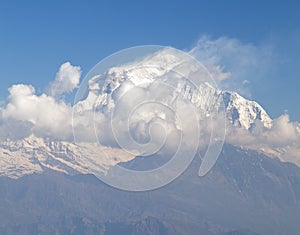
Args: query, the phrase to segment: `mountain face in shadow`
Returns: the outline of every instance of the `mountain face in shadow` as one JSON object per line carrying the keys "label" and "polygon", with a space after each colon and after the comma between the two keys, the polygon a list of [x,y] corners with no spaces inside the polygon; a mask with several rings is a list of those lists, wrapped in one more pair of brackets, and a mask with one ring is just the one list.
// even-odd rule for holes
{"label": "mountain face in shadow", "polygon": [[[299,234],[300,228],[299,220],[300,210],[300,168],[290,163],[284,163],[275,158],[270,158],[255,151],[244,150],[230,145],[225,145],[222,154],[213,168],[205,177],[199,177],[197,173],[200,165],[200,159],[195,158],[189,168],[178,178],[168,185],[156,190],[145,192],[130,192],[118,190],[106,185],[92,175],[78,175],[72,176],[45,169],[42,174],[31,174],[18,179],[12,179],[5,177],[0,177],[0,234],[128,234],[209,234],[214,235],[245,234]],[[138,158],[122,165],[130,167],[137,167],[144,162]]]}

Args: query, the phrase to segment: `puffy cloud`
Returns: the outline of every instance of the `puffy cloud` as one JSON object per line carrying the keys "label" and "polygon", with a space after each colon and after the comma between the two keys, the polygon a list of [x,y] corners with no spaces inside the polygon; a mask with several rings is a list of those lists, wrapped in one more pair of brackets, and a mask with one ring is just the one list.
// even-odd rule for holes
{"label": "puffy cloud", "polygon": [[72,139],[72,107],[64,102],[63,100],[55,99],[60,95],[71,92],[79,85],[81,73],[81,70],[79,66],[73,66],[68,61],[60,66],[59,70],[56,75],[55,80],[51,82],[47,90],[48,95],[44,93],[37,95],[34,87],[30,85],[20,84],[14,85],[9,88],[9,96],[0,109],[0,127],[1,139],[9,138],[14,139],[22,138],[32,134],[43,137],[49,137],[55,139]]}
{"label": "puffy cloud", "polygon": [[[207,36],[203,36],[199,40],[194,48],[189,52],[207,67],[209,71],[216,79],[221,88],[235,91],[247,97],[251,97],[251,86],[257,84],[263,78],[265,79],[273,72],[274,64],[279,61],[271,45],[254,45],[250,43],[243,43],[237,39],[224,37],[213,39]],[[291,161],[300,165],[300,127],[299,123],[290,121],[288,114],[284,114],[279,117],[274,119],[271,128],[265,128],[258,120],[255,124],[255,127],[250,131],[229,125],[227,127],[226,141],[234,145],[244,146],[256,150],[260,149],[266,153],[280,157],[282,160]],[[220,124],[214,123],[215,127]]]}
{"label": "puffy cloud", "polygon": [[[6,107],[1,109],[2,129],[9,130],[10,137],[14,138],[28,134],[31,132],[39,136],[65,139],[70,138],[72,133],[71,122],[71,117],[72,107],[61,101],[57,101],[52,97],[45,94],[36,95],[34,87],[30,85],[18,84],[9,88],[9,95]],[[11,129],[14,125],[10,124],[14,121],[23,128],[17,129]],[[13,131],[15,136],[11,136]]]}
{"label": "puffy cloud", "polygon": [[[94,113],[92,117],[94,123],[83,118],[89,115],[89,111],[84,115],[74,117],[76,121],[80,118],[82,123],[90,123],[85,127],[91,136],[96,131],[100,143],[114,147],[119,146],[129,151],[135,150],[144,155],[150,155],[160,150],[166,154],[175,153],[180,144],[186,148],[197,146],[196,140],[200,130],[196,124],[190,126],[190,123],[196,123],[198,113],[195,112],[196,107],[188,100],[179,96],[174,100],[172,99],[174,95],[174,87],[162,80],[157,79],[156,82],[141,86],[134,86],[131,81],[122,82],[117,89],[113,92],[111,97],[106,100],[102,104],[95,106],[99,112]],[[80,132],[82,126],[75,126],[78,139],[85,140],[81,136],[86,136],[86,132]],[[95,130],[88,127],[92,124]],[[108,110],[106,106],[113,108]]]}
{"label": "puffy cloud", "polygon": [[260,150],[269,155],[278,157],[282,160],[292,162],[300,166],[300,124],[296,122],[291,122],[288,114],[284,114],[279,117],[273,120],[271,128],[265,128],[258,120],[254,128],[250,131],[246,130],[229,125],[227,129],[226,141],[231,144],[243,146],[249,148],[249,149]]}
{"label": "puffy cloud", "polygon": [[298,144],[300,148],[300,133],[298,129],[299,125],[297,122],[291,122],[288,114],[284,114],[279,117],[273,120],[271,128],[266,128],[261,125],[257,124],[249,134],[253,137],[252,141],[250,143],[254,146],[264,145],[276,148],[282,148],[292,144]]}
{"label": "puffy cloud", "polygon": [[[102,113],[94,113],[89,110],[78,115],[73,121],[80,141],[96,141],[92,134],[96,132],[101,143],[113,146],[120,144],[127,147],[150,153],[159,148],[164,142],[166,151],[175,151],[181,141],[180,131],[184,128],[187,139],[182,143],[188,146],[194,144],[196,128],[190,123],[196,123],[193,107],[187,110],[180,99],[175,101],[169,98],[173,96],[173,84],[164,86],[162,82],[155,83],[140,87],[136,87],[131,81],[124,81],[112,94],[112,100],[105,104],[106,111]],[[9,95],[3,108],[0,108],[0,137],[13,139],[22,138],[33,133],[38,136],[67,140],[73,140],[72,129],[72,106],[57,98],[58,95],[71,91],[78,86],[81,73],[80,67],[74,67],[68,62],[60,67],[55,79],[48,88],[48,94],[37,94],[33,86],[21,84],[15,85],[9,88]],[[266,55],[256,47],[250,44],[243,44],[236,39],[221,38],[214,40],[207,38],[202,38],[197,45],[191,52],[204,63],[212,74],[217,78],[222,86],[233,84],[237,81],[245,85],[252,81],[250,77],[260,69],[253,70]],[[298,123],[290,122],[289,115],[285,114],[273,120],[272,128],[266,128],[258,122],[251,131],[229,125],[227,130],[226,141],[231,144],[244,146],[253,149],[259,149],[278,154],[282,160],[292,161],[300,165],[300,127]],[[204,122],[201,126],[200,141],[204,146],[209,140],[212,126]],[[215,118],[214,129],[221,130],[224,120]],[[118,129],[117,144],[116,135],[110,127],[112,123]],[[137,106],[147,100],[161,101],[159,103],[146,103],[142,106]],[[197,115],[202,116],[201,109]],[[233,85],[230,89],[236,89]],[[108,109],[112,107],[113,111]]]}
{"label": "puffy cloud", "polygon": [[60,66],[59,71],[57,72],[55,80],[51,83],[50,84],[48,88],[48,94],[52,96],[55,96],[63,94],[72,92],[75,88],[77,88],[80,82],[81,72],[82,74],[81,68],[78,66],[72,66],[70,62],[66,62]]}

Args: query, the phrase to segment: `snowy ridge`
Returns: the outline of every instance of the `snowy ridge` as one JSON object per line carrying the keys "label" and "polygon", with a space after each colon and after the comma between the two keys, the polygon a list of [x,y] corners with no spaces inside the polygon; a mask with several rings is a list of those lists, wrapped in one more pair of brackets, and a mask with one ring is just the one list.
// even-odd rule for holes
{"label": "snowy ridge", "polygon": [[242,127],[248,130],[252,128],[256,121],[260,121],[265,127],[270,128],[272,125],[272,120],[266,112],[257,102],[248,100],[239,95],[238,93],[234,92],[223,91],[222,94],[227,116],[231,123],[238,127]]}
{"label": "snowy ridge", "polygon": [[[79,145],[63,141],[56,141],[46,140],[32,135],[22,140],[12,141],[7,141],[0,143],[0,175],[14,178],[18,178],[24,175],[35,173],[41,173],[46,168],[70,174],[83,173],[85,174],[90,172],[90,169],[96,168],[97,170],[101,170],[105,173],[110,167],[120,162],[131,160],[134,156],[125,151],[97,145],[89,143],[83,143]],[[88,156],[88,161],[86,156]]]}
{"label": "snowy ridge", "polygon": [[[42,172],[46,168],[63,172],[67,174],[82,173],[89,173],[91,169],[100,169],[105,173],[110,167],[115,165],[120,162],[125,162],[134,159],[138,154],[131,154],[121,149],[108,147],[90,143],[75,144],[70,142],[62,141],[56,141],[44,139],[32,135],[22,140],[12,141],[7,141],[0,143],[0,175],[17,178],[27,174],[38,173]],[[138,86],[145,87],[166,75],[173,69],[189,69],[193,70],[193,67],[188,68],[183,59],[177,55],[170,55],[166,50],[147,57],[141,61],[129,64],[123,66],[110,68],[105,73],[97,75],[90,80],[88,84],[88,92],[86,98],[75,105],[76,111],[81,112],[91,111],[99,107],[112,110],[114,106],[114,92],[119,89],[122,84],[127,83],[122,88],[124,92],[132,86]],[[259,122],[266,128],[272,127],[272,120],[265,111],[258,103],[246,99],[235,92],[225,91],[216,88],[205,82],[196,89],[187,83],[178,83],[174,85],[173,97],[174,101],[179,95],[188,99],[200,109],[207,110],[209,101],[218,102],[217,106],[221,106],[220,101],[224,102],[226,116],[229,122],[234,126],[238,128],[242,128],[249,131]]]}
{"label": "snowy ridge", "polygon": [[[114,108],[113,96],[114,92],[122,85],[123,93],[132,86],[139,86],[144,87],[168,75],[171,70],[180,71],[185,69],[185,60],[178,55],[169,55],[167,49],[163,51],[150,56],[139,62],[134,63],[118,67],[109,68],[105,73],[96,76],[89,80],[88,91],[88,95],[86,99],[77,103],[76,107],[77,111],[82,111],[91,110],[97,106],[104,107],[110,110]],[[248,100],[244,98],[235,92],[221,90],[211,86],[208,82],[204,82],[197,88],[193,88],[190,84],[184,83],[175,84],[176,88],[173,94],[173,101],[179,94],[188,99],[198,107],[204,110],[207,108],[208,103],[216,101],[219,102],[224,102],[227,118],[234,126],[244,128],[248,130],[252,128],[256,121],[260,121],[264,127],[270,128],[272,124],[272,120],[261,106],[257,102]],[[192,64],[190,70],[193,70]],[[126,87],[123,86],[126,81]],[[217,104],[219,107],[221,104]]]}

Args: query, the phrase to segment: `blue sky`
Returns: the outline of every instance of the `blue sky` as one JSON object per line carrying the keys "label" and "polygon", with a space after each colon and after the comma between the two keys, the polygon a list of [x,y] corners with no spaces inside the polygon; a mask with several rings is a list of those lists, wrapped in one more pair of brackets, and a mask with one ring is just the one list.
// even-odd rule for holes
{"label": "blue sky", "polygon": [[16,83],[22,83],[31,84],[42,91],[54,77],[60,65],[69,60],[72,64],[81,66],[84,75],[98,62],[105,57],[119,50],[138,45],[153,44],[171,46],[179,49],[188,50],[194,47],[201,35],[209,35],[212,40],[224,37],[235,39],[246,45],[252,45],[259,50],[263,48],[271,48],[270,56],[271,66],[266,66],[263,76],[250,82],[251,97],[263,105],[272,117],[277,117],[287,109],[293,121],[300,120],[300,75],[300,62],[299,58],[300,50],[300,17],[299,13],[300,5],[295,1],[183,1],[27,1],[0,1],[0,79],[1,83],[0,100],[6,99],[8,87]]}

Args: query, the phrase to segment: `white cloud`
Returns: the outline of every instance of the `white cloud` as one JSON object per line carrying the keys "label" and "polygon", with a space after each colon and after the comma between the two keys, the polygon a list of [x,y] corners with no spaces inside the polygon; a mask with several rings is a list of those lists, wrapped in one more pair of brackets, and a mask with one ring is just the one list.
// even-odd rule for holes
{"label": "white cloud", "polygon": [[[32,133],[38,136],[67,140],[73,140],[72,129],[72,107],[56,97],[66,92],[72,92],[79,84],[81,72],[80,67],[74,67],[68,62],[60,67],[55,79],[48,88],[48,94],[37,94],[33,86],[21,84],[15,85],[9,88],[9,95],[5,104],[0,110],[0,137],[13,139],[26,137]],[[167,108],[157,104],[150,104],[134,113],[129,113],[132,108],[146,100],[159,100],[168,101],[167,97],[172,96],[173,89],[167,86],[158,86],[154,83],[146,87],[135,87],[132,82],[128,81],[121,84],[112,96],[112,102],[111,107],[115,107],[114,113],[115,117],[114,122],[119,124],[119,141],[125,141],[123,145],[137,147],[130,145],[127,130],[128,118],[131,114],[130,131],[135,140],[140,143],[140,147],[152,137],[158,137],[153,139],[155,146],[165,141],[167,150],[174,151],[180,141],[180,127],[172,115],[172,111],[183,118],[187,136],[193,137],[195,127],[189,123],[194,123],[193,114],[180,106],[180,102],[173,104],[173,110]],[[252,82],[252,77],[257,74],[267,52],[261,52],[260,49],[250,44],[243,44],[235,39],[221,38],[214,40],[204,37],[198,43],[191,53],[201,60],[224,87],[235,84],[237,89]],[[229,126],[227,132],[226,141],[231,144],[244,146],[254,149],[271,149],[278,152],[283,160],[291,161],[300,165],[300,128],[298,123],[289,122],[289,115],[285,114],[273,120],[273,126],[269,129],[264,127],[258,122],[251,132],[243,129]],[[95,127],[101,142],[112,146],[115,138],[110,128],[112,112],[96,114],[87,112],[73,120],[81,140],[95,141],[90,139]],[[222,126],[222,117],[219,123],[215,123],[215,129],[219,130],[218,125]],[[186,139],[186,144],[193,143],[194,138]],[[145,151],[152,152],[151,146]],[[205,133],[204,129],[201,134]]]}
{"label": "white cloud", "polygon": [[221,37],[217,39],[212,39],[208,36],[202,36],[198,41],[195,47],[189,53],[203,63],[219,83],[220,87],[227,90],[232,90],[237,92],[244,96],[251,97],[251,91],[245,85],[244,81],[249,81],[251,84],[254,80],[259,84],[260,79],[269,75],[273,71],[272,66],[276,62],[273,50],[270,45],[261,45],[259,46],[248,43],[244,43],[234,38]]}
{"label": "white cloud", "polygon": [[9,138],[11,139],[22,138],[32,134],[43,137],[48,137],[56,139],[72,140],[72,107],[61,100],[55,99],[60,95],[71,92],[79,85],[81,73],[81,70],[79,66],[72,66],[70,62],[66,62],[60,66],[59,70],[56,75],[55,80],[51,82],[47,90],[48,94],[42,93],[44,94],[37,95],[34,87],[30,85],[20,84],[14,85],[9,88],[9,96],[0,109],[0,127],[1,139]]}
{"label": "white cloud", "polygon": [[55,96],[63,94],[72,92],[75,88],[77,88],[80,82],[80,77],[82,72],[80,67],[78,66],[72,66],[70,62],[66,62],[60,66],[59,71],[57,72],[55,80],[51,83],[50,84],[48,88],[48,94],[55,97]]}
{"label": "white cloud", "polygon": [[[0,109],[2,122],[2,129],[10,129],[9,126],[14,121],[24,128],[11,130],[15,132],[15,136],[24,136],[20,132],[24,132],[24,135],[32,132],[38,136],[47,137],[66,139],[70,137],[72,133],[71,122],[71,117],[72,107],[61,101],[57,101],[52,97],[42,93],[40,96],[36,95],[34,87],[30,85],[18,84],[9,88],[9,95],[6,107]],[[9,135],[12,135],[11,131]]]}
{"label": "white cloud", "polygon": [[[221,37],[217,39],[212,39],[207,36],[203,36],[199,40],[194,48],[189,53],[203,63],[216,79],[221,88],[238,92],[244,96],[251,97],[251,92],[250,88],[260,83],[260,79],[270,75],[274,70],[274,63],[277,63],[276,55],[271,45],[254,45],[250,43],[245,43],[233,38]],[[288,114],[284,114],[279,117],[274,119],[271,128],[265,128],[258,120],[254,129],[250,132],[244,129],[228,126],[226,140],[230,144],[245,146],[255,150],[262,149],[279,157],[283,160],[291,161],[300,165],[300,127],[299,123],[290,121]],[[218,127],[218,122],[214,124]]]}
{"label": "white cloud", "polygon": [[294,163],[300,166],[300,124],[296,122],[291,122],[288,114],[284,114],[279,117],[273,120],[271,128],[266,128],[258,121],[250,133],[249,131],[231,126],[228,126],[226,140],[230,144],[243,146],[252,149],[257,150],[261,150],[268,154],[270,154],[278,157],[284,161],[289,161]]}
{"label": "white cloud", "polygon": [[[101,106],[97,107],[101,112],[99,117],[94,118],[96,130],[99,138],[100,143],[114,147],[118,145],[128,150],[134,149],[146,155],[154,153],[160,149],[165,153],[176,152],[181,140],[184,146],[195,146],[195,139],[197,135],[197,125],[189,125],[196,122],[196,115],[193,111],[188,102],[184,105],[179,103],[185,101],[180,99],[172,100],[174,89],[169,85],[162,81],[153,82],[147,85],[143,84],[143,87],[135,87],[132,82],[127,81],[120,84],[113,94],[111,99],[103,104],[114,108],[112,109],[106,109]],[[181,132],[185,133],[183,140],[180,136]],[[85,135],[84,131],[82,134]]]}

